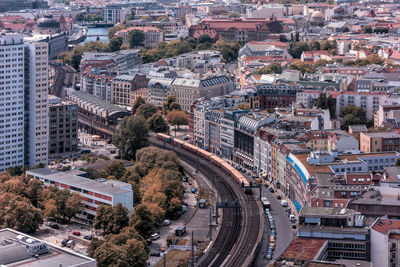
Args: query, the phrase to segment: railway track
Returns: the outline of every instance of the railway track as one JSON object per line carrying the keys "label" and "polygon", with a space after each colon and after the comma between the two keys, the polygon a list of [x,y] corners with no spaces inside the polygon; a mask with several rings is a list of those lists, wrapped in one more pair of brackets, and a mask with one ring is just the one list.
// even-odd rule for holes
{"label": "railway track", "polygon": [[[252,196],[246,195],[238,183],[229,176],[221,169],[189,152],[172,145],[166,144],[166,148],[174,150],[180,159],[191,165],[197,161],[197,167],[199,172],[209,179],[214,178],[214,185],[222,201],[238,201],[241,207],[224,209],[219,233],[211,247],[196,265],[201,267],[216,266],[248,266],[252,261],[260,242],[260,230],[262,217],[260,213],[260,207]],[[163,148],[162,142],[152,137],[151,142],[157,146]]]}

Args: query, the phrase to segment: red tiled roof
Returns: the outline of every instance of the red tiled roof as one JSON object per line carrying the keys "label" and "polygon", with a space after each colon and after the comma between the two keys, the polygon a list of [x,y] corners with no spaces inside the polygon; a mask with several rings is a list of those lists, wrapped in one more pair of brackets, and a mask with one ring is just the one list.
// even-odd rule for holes
{"label": "red tiled roof", "polygon": [[393,52],[389,58],[390,59],[400,60],[400,52],[398,51],[393,51]]}
{"label": "red tiled roof", "polygon": [[379,232],[383,234],[385,234],[391,229],[400,229],[400,220],[381,219],[379,219],[372,228],[374,230]]}
{"label": "red tiled roof", "polygon": [[289,260],[294,259],[304,261],[314,260],[317,256],[321,249],[325,246],[328,241],[324,239],[320,239],[304,238],[296,237],[286,249],[280,257],[282,259],[287,259]]}

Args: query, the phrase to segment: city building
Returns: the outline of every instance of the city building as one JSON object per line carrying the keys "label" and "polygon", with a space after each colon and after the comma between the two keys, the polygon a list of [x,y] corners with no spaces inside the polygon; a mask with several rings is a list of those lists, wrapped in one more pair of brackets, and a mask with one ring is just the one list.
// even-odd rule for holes
{"label": "city building", "polygon": [[11,266],[30,267],[40,263],[40,266],[45,267],[64,266],[87,267],[96,267],[96,260],[76,252],[70,249],[65,249],[58,246],[55,246],[42,240],[18,231],[8,228],[0,229],[0,240],[2,240],[0,247],[0,266]]}
{"label": "city building", "polygon": [[135,99],[135,95],[134,91],[144,88],[147,88],[148,80],[145,75],[135,74],[137,75],[122,75],[116,76],[113,80],[112,85],[113,103],[117,105],[126,106],[133,106]]}
{"label": "city building", "polygon": [[224,38],[233,41],[240,41],[244,42],[255,41],[262,41],[268,38],[272,33],[279,33],[284,30],[280,21],[276,20],[276,18],[272,19],[254,19],[232,18],[213,18],[204,19],[197,25],[190,26],[189,31],[189,37],[199,38],[202,34],[207,34],[211,36],[211,38]]}
{"label": "city building", "polygon": [[119,5],[106,5],[103,9],[103,20],[104,22],[113,24],[121,22],[121,6]]}
{"label": "city building", "polygon": [[369,228],[372,222],[366,219],[365,216],[355,212],[354,210],[348,209],[316,207],[303,207],[299,214],[298,231],[298,237],[303,238],[310,238],[328,240],[327,254],[325,259],[329,260],[344,259],[353,259],[357,260],[370,261],[371,255],[371,245]]}
{"label": "city building", "polygon": [[148,83],[148,99],[149,103],[154,105],[159,108],[162,108],[167,98],[171,93],[171,87],[172,83],[174,80],[174,78],[155,77],[151,77]]}
{"label": "city building", "polygon": [[126,116],[130,116],[132,114],[127,110],[112,104],[110,104],[86,92],[72,90],[74,89],[68,87],[67,92],[67,99],[77,104],[78,104],[78,128],[86,131],[90,133],[110,138],[117,128],[121,120]]}
{"label": "city building", "polygon": [[400,262],[400,220],[396,219],[392,219],[378,218],[374,223],[371,228],[371,262],[376,266],[385,266],[394,267],[399,266]]}
{"label": "city building", "polygon": [[259,100],[259,107],[267,109],[272,108],[279,107],[283,107],[291,105],[296,101],[296,95],[298,91],[299,87],[298,85],[290,84],[261,84],[256,86],[258,94]]}
{"label": "city building", "polygon": [[0,62],[0,87],[1,91],[0,96],[0,106],[4,107],[0,110],[0,123],[1,133],[0,146],[0,171],[3,171],[10,167],[21,166],[27,165],[31,167],[35,166],[41,163],[47,164],[48,154],[48,120],[47,101],[48,79],[48,52],[46,43],[24,43],[22,34],[4,33],[0,35],[0,58],[4,58]]}
{"label": "city building", "polygon": [[46,168],[42,168],[38,169],[32,170],[26,172],[26,178],[37,179],[43,182],[44,186],[48,187],[52,185],[62,189],[66,188],[73,192],[79,193],[83,198],[83,203],[85,204],[85,208],[82,213],[77,215],[77,217],[87,220],[92,223],[96,215],[97,207],[100,205],[109,205],[114,206],[120,203],[127,208],[129,212],[133,210],[133,193],[131,184],[130,184],[115,180],[98,179],[94,180],[86,178],[86,172],[75,170],[64,172],[53,170]]}
{"label": "city building", "polygon": [[360,133],[360,150],[366,153],[375,152],[381,152],[400,151],[400,133],[392,132],[378,132],[376,133]]}
{"label": "city building", "polygon": [[62,101],[59,97],[49,95],[48,103],[49,105],[49,119],[50,117],[49,126],[49,158],[60,158],[64,156],[69,156],[75,154],[78,150],[78,105],[70,101]]}
{"label": "city building", "polygon": [[202,97],[209,97],[221,96],[229,93],[233,91],[233,82],[229,78],[224,75],[220,76],[212,76],[208,78],[203,79],[199,79],[177,78],[172,82],[171,87],[171,95],[174,95],[176,97],[176,101],[180,104],[183,110],[190,111],[190,106],[194,100],[198,99]]}
{"label": "city building", "polygon": [[161,42],[163,41],[163,32],[159,29],[155,27],[129,27],[129,28],[118,31],[115,34],[115,36],[121,36],[123,39],[123,43],[128,44],[129,44],[129,33],[132,31],[136,30],[143,31],[143,32],[145,36],[144,43],[143,42],[144,47],[151,47],[155,46]]}
{"label": "city building", "polygon": [[400,121],[400,105],[380,105],[378,110],[374,115],[374,125],[375,127],[379,127],[389,120],[398,121]]}

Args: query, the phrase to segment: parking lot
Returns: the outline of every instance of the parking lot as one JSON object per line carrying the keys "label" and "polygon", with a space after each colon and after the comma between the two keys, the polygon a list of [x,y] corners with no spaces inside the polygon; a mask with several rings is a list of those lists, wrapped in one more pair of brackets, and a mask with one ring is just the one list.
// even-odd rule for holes
{"label": "parking lot", "polygon": [[[93,235],[93,236],[101,239],[103,237],[97,234],[91,227],[76,223],[72,222],[69,224],[58,224],[60,228],[59,229],[55,229],[51,227],[46,225],[46,223],[41,226],[37,231],[35,235],[38,238],[45,240],[45,241],[57,246],[62,247],[61,241],[68,240],[72,237],[75,241],[75,245],[71,248],[66,248],[72,250],[75,252],[86,255],[87,245],[90,241],[84,239],[84,236],[89,235]],[[72,234],[77,231],[80,233],[80,237]]]}

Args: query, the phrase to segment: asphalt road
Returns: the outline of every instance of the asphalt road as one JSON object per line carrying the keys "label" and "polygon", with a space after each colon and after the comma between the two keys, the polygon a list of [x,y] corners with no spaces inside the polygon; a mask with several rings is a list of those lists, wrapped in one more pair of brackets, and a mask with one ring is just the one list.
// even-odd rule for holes
{"label": "asphalt road", "polygon": [[[276,245],[273,254],[273,259],[278,258],[290,243],[294,237],[294,232],[292,229],[290,221],[287,214],[285,210],[281,205],[281,201],[276,198],[276,193],[272,194],[267,188],[263,186],[262,189],[262,197],[267,197],[271,205],[271,213],[274,219],[276,230]],[[266,224],[264,234],[262,247],[260,251],[259,256],[256,262],[255,266],[266,266],[267,261],[265,258],[269,245],[269,234],[270,230],[267,222],[268,220],[264,213]],[[259,196],[259,189],[253,189],[253,193]],[[246,175],[248,180],[252,180],[251,178]]]}

